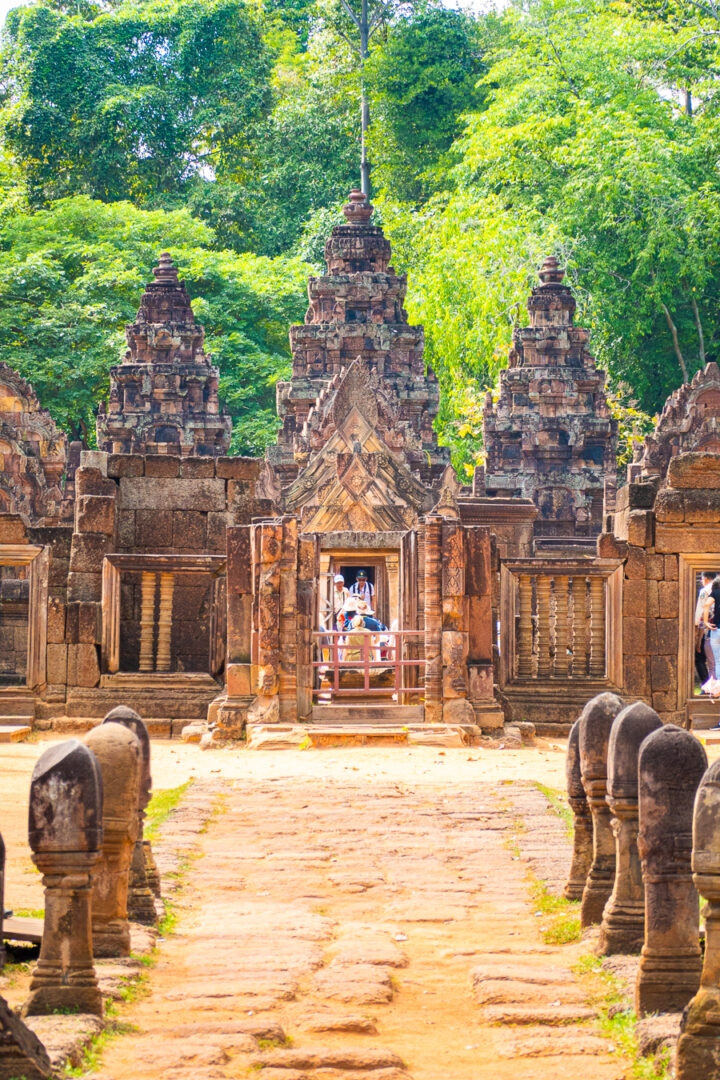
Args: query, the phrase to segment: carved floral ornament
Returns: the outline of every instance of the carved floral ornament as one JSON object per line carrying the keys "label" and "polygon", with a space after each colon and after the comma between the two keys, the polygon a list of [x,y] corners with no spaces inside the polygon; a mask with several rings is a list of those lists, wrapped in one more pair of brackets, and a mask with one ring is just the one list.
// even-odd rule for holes
{"label": "carved floral ornament", "polygon": [[641,459],[641,470],[643,475],[665,477],[671,458],[679,454],[695,451],[720,454],[720,369],[716,362],[709,362],[702,371],[697,372],[691,382],[682,385],[668,398],[654,432],[646,437]]}

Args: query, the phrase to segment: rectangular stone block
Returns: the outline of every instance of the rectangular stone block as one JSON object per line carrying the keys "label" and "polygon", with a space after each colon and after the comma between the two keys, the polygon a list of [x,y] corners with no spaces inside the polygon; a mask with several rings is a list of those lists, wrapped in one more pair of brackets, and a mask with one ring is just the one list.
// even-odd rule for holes
{"label": "rectangular stone block", "polygon": [[101,632],[101,603],[89,601],[70,602],[67,609],[67,637],[69,642],[74,643],[94,644],[100,642]]}
{"label": "rectangular stone block", "polygon": [[178,477],[180,469],[180,458],[173,455],[146,455],[145,460],[145,477],[167,477],[171,478]]}
{"label": "rectangular stone block", "polygon": [[59,598],[50,598],[48,601],[47,614],[47,637],[48,643],[58,644],[65,642],[65,605]]}
{"label": "rectangular stone block", "polygon": [[664,489],[658,493],[655,506],[655,514],[658,522],[668,522],[675,523],[684,521],[685,517],[685,502],[683,492],[670,489]]}
{"label": "rectangular stone block", "polygon": [[685,522],[720,523],[720,490],[689,490],[684,493],[685,511]]}
{"label": "rectangular stone block", "polygon": [[115,496],[117,492],[117,482],[105,476],[99,469],[81,465],[75,472],[76,498],[85,495]]}
{"label": "rectangular stone block", "polygon": [[112,478],[144,476],[144,456],[137,454],[113,454],[108,456],[107,471],[107,475]]}
{"label": "rectangular stone block", "polygon": [[253,693],[252,679],[252,666],[248,663],[243,664],[228,664],[227,669],[227,691],[229,697],[239,697],[249,695]]}
{"label": "rectangular stone block", "polygon": [[646,614],[649,619],[654,619],[660,617],[658,582],[654,580],[647,582],[647,603]]}
{"label": "rectangular stone block", "polygon": [[646,696],[648,689],[648,676],[647,657],[643,655],[632,655],[625,651],[623,666],[625,691],[629,695]]}
{"label": "rectangular stone block", "polygon": [[648,554],[646,563],[647,573],[647,578],[654,580],[661,580],[666,577],[665,570],[665,560],[664,556],[656,554]]}
{"label": "rectangular stone block", "polygon": [[98,533],[113,536],[115,528],[115,516],[116,500],[114,496],[83,496],[78,499],[76,521],[76,528],[79,533]]}
{"label": "rectangular stone block", "polygon": [[247,480],[258,479],[263,462],[263,458],[237,457],[220,457],[215,461],[216,476],[225,479],[242,479]]}
{"label": "rectangular stone block", "polygon": [[173,547],[173,512],[169,510],[160,510],[138,509],[135,516],[135,542],[138,547],[148,551],[155,551],[159,549]]}
{"label": "rectangular stone block", "polygon": [[57,558],[53,557],[50,562],[48,573],[48,582],[49,588],[60,592],[64,592],[67,585],[69,566],[69,559]]}
{"label": "rectangular stone block", "polygon": [[99,470],[103,476],[107,476],[108,453],[103,451],[93,450],[82,450],[80,454],[80,466],[92,468]]}
{"label": "rectangular stone block", "polygon": [[211,457],[193,457],[191,458],[182,458],[180,461],[179,476],[182,478],[211,478],[215,476],[215,459]]}
{"label": "rectangular stone block", "polygon": [[650,657],[650,671],[652,692],[665,691],[676,691],[677,681],[677,660],[668,656],[655,655]]}
{"label": "rectangular stone block", "polygon": [[677,619],[679,610],[679,587],[677,582],[660,582],[658,585],[658,601],[660,617],[666,619]]}
{"label": "rectangular stone block", "polygon": [[676,694],[665,692],[654,692],[652,695],[652,708],[661,715],[675,709],[677,702]]}
{"label": "rectangular stone block", "polygon": [[643,510],[632,510],[628,516],[628,527],[627,538],[629,544],[645,548],[651,547],[653,540],[653,515],[651,511]]}
{"label": "rectangular stone block", "polygon": [[21,518],[13,515],[0,516],[0,544],[17,545],[29,543],[26,528]]}
{"label": "rectangular stone block", "polygon": [[668,470],[667,479],[668,485],[673,488],[684,489],[720,489],[720,457],[716,454],[694,452],[680,455],[671,459]]}
{"label": "rectangular stone block", "polygon": [[100,601],[102,590],[102,575],[98,573],[87,573],[71,572],[67,575],[68,593],[68,601],[74,601],[91,600]]}
{"label": "rectangular stone block", "polygon": [[255,481],[243,480],[229,480],[227,484],[227,503],[229,511],[235,524],[241,524],[250,523],[251,519],[257,514],[257,505],[255,495]]}
{"label": "rectangular stone block", "polygon": [[111,538],[105,535],[92,533],[85,534],[81,533],[74,533],[70,559],[70,572],[91,573],[101,573],[104,558],[112,549],[112,543]]}
{"label": "rectangular stone block", "polygon": [[229,521],[229,515],[225,513],[216,513],[210,512],[207,517],[207,548],[209,554],[226,554],[227,542],[226,538]]}
{"label": "rectangular stone block", "polygon": [[100,677],[97,646],[89,644],[76,644],[68,646],[68,685],[72,686],[91,687],[98,685]]}
{"label": "rectangular stone block", "polygon": [[646,620],[642,618],[630,617],[623,618],[623,650],[626,657],[628,654],[638,656],[646,654],[648,650],[647,639],[647,627]]}
{"label": "rectangular stone block", "polygon": [[118,511],[118,545],[122,551],[131,551],[135,546],[135,511]]}
{"label": "rectangular stone block", "polygon": [[120,478],[120,507],[124,510],[155,509],[193,510],[198,511],[224,511],[226,504],[225,482],[220,479],[189,479],[154,477],[145,476],[136,478]]}
{"label": "rectangular stone block", "polygon": [[47,646],[46,661],[46,676],[48,683],[55,684],[65,684],[67,677],[67,646],[64,644],[58,644],[54,643]]}
{"label": "rectangular stone block", "polygon": [[623,610],[626,615],[642,619],[646,618],[647,610],[647,582],[639,579],[632,579],[625,583],[623,591]]}
{"label": "rectangular stone block", "polygon": [[472,701],[494,700],[493,686],[494,682],[494,674],[492,665],[484,665],[468,664],[468,698]]}
{"label": "rectangular stone block", "polygon": [[619,540],[611,532],[605,532],[598,537],[597,546],[597,552],[599,557],[604,558],[615,558],[624,559],[627,553],[627,545],[626,541]]}
{"label": "rectangular stone block", "polygon": [[653,621],[655,629],[655,648],[658,654],[671,655],[676,657],[678,649],[678,622],[677,618],[661,618]]}
{"label": "rectangular stone block", "polygon": [[204,552],[207,544],[207,515],[199,512],[189,511],[174,511],[173,516],[173,532],[172,545],[177,551],[192,552]]}
{"label": "rectangular stone block", "polygon": [[625,566],[625,579],[646,578],[646,555],[644,549],[636,546],[628,545]]}
{"label": "rectangular stone block", "polygon": [[678,581],[678,558],[673,555],[664,555],[664,579],[667,581]]}
{"label": "rectangular stone block", "polygon": [[656,526],[655,547],[658,552],[667,553],[682,553],[691,554],[716,551],[720,549],[720,525],[714,527],[706,525],[671,525],[658,522]]}

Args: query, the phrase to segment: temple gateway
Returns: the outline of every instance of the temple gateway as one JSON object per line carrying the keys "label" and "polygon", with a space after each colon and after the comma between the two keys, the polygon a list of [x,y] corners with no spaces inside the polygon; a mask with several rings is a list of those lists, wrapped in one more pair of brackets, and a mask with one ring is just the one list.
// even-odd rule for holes
{"label": "temple gateway", "polygon": [[449,729],[463,741],[525,719],[543,733],[564,733],[588,698],[604,690],[644,699],[667,721],[696,726],[718,722],[718,701],[699,691],[694,658],[694,617],[700,571],[720,571],[720,370],[713,362],[670,397],[656,428],[618,488],[615,424],[605,394],[605,377],[587,350],[588,332],[574,324],[575,303],[556,259],[547,258],[529,300],[527,325],[516,328],[508,366],[484,409],[485,460],[469,487],[460,482],[433,428],[439,405],[438,381],[423,359],[423,327],[410,325],[404,307],[406,280],[392,269],[390,247],[361,192],[352,191],[342,226],[334,227],[325,247],[327,274],[309,281],[309,307],[303,325],[291,327],[292,375],[277,386],[278,438],[262,459],[228,455],[231,423],[218,402],[218,376],[170,254],[162,254],[127,334],[128,352],[110,372],[111,394],[97,421],[97,452],[67,442],[26,382],[5,364],[0,372],[0,724],[65,729],[94,725],[120,700],[138,710],[156,734],[178,734],[190,722],[209,721],[219,738],[238,738],[249,728],[275,724],[318,731],[381,728],[396,735]]}

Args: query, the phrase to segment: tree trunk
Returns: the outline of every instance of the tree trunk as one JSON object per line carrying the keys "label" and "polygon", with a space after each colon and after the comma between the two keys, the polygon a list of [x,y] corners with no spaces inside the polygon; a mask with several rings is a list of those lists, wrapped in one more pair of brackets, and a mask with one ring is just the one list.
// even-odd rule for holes
{"label": "tree trunk", "polygon": [[677,328],[665,303],[661,301],[661,305],[665,315],[670,332],[672,337],[675,354],[681,370],[683,378],[683,382],[687,383],[689,380],[687,367],[680,346]]}

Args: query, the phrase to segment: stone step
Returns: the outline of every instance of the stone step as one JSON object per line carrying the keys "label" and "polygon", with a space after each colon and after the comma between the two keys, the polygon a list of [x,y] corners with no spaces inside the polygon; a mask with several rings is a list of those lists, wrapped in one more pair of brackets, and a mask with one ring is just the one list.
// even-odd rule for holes
{"label": "stone step", "polygon": [[21,717],[24,723],[28,717],[31,723],[35,713],[35,697],[31,694],[14,692],[0,691],[0,715],[7,717]]}
{"label": "stone step", "polygon": [[414,706],[410,705],[384,704],[373,705],[372,704],[347,704],[317,705],[313,707],[311,717],[312,724],[320,723],[336,725],[357,725],[366,724],[376,726],[423,722],[424,707],[420,705]]}
{"label": "stone step", "polygon": [[31,734],[32,730],[31,726],[27,724],[17,724],[16,718],[11,718],[10,723],[6,717],[0,717],[0,743],[16,742],[21,741]]}

